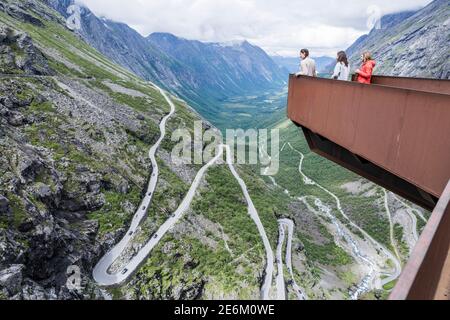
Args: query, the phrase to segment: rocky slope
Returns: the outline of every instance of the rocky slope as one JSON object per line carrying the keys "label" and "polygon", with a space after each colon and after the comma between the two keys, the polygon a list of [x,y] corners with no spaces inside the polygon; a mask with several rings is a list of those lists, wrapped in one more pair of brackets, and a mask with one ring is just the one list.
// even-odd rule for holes
{"label": "rocky slope", "polygon": [[[105,292],[92,283],[91,270],[102,254],[118,240],[134,210],[139,204],[141,193],[151,170],[146,152],[159,136],[157,125],[168,108],[158,91],[150,84],[145,83],[132,74],[110,62],[63,27],[64,19],[38,1],[1,2],[0,10],[0,150],[0,298],[17,299],[84,299],[109,297]],[[177,118],[169,125],[173,128],[191,124],[199,117],[185,105],[177,103]],[[66,284],[71,275],[79,276],[79,287],[73,288]],[[176,184],[167,182],[163,177],[161,183],[176,191]],[[155,202],[160,210],[168,210],[168,204]],[[165,149],[171,150],[170,140],[165,142]],[[180,168],[168,171],[181,175]]]}
{"label": "rocky slope", "polygon": [[381,30],[374,29],[367,35],[359,39],[347,50],[353,70],[360,66],[360,54],[365,51],[371,51],[377,62],[376,74],[384,75],[437,78],[442,79],[450,79],[450,54],[448,47],[450,40],[449,26],[450,22],[450,4],[448,0],[435,0],[426,7],[416,12],[404,12],[386,16],[381,20]]}

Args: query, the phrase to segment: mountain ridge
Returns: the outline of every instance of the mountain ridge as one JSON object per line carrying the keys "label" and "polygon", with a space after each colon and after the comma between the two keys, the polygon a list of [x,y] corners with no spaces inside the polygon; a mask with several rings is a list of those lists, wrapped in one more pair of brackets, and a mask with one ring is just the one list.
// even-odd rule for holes
{"label": "mountain ridge", "polygon": [[[191,50],[193,54],[189,57],[194,64],[184,63],[188,57],[181,55],[177,55],[171,50],[167,50],[168,41],[167,33],[163,33],[166,41],[165,45],[154,41],[158,34],[151,35],[144,37],[124,23],[115,22],[108,19],[98,17],[86,7],[82,7],[81,17],[82,27],[79,33],[88,43],[115,62],[140,76],[144,79],[152,81],[177,94],[195,107],[206,118],[211,117],[209,108],[224,99],[234,95],[238,96],[253,92],[263,92],[267,90],[284,86],[288,75],[274,63],[262,49],[256,47],[245,41],[238,46],[229,46],[184,39],[171,35],[170,40]],[[52,0],[44,0],[48,5],[67,17],[67,7],[75,2],[73,0],[56,1]],[[202,64],[198,63],[202,58],[208,60],[210,64]],[[250,54],[256,55],[251,58]]]}
{"label": "mountain ridge", "polygon": [[450,22],[450,3],[446,0],[435,0],[425,7],[417,11],[408,11],[384,16],[381,21],[381,30],[374,29],[368,34],[363,36],[347,49],[349,59],[354,70],[361,65],[360,56],[364,51],[370,51],[377,62],[376,74],[393,76],[424,77],[443,79],[450,79],[450,54],[448,50],[448,44],[450,40],[449,26]]}
{"label": "mountain ridge", "polygon": [[[289,73],[295,73],[299,71],[300,59],[299,57],[289,57],[275,56],[270,57],[281,67],[283,67],[287,69]],[[336,61],[335,58],[330,57],[326,56],[322,56],[318,57],[311,57],[315,60],[318,73],[327,73],[328,69],[327,67],[331,64]]]}

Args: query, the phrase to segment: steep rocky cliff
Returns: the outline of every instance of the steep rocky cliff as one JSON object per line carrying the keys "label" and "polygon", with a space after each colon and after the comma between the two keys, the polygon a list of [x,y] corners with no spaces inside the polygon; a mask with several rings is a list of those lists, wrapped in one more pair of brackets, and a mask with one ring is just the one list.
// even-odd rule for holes
{"label": "steep rocky cliff", "polygon": [[353,70],[361,65],[360,57],[363,51],[371,51],[377,62],[376,74],[384,75],[437,78],[442,79],[450,79],[450,53],[449,49],[450,37],[450,2],[446,0],[435,0],[426,7],[416,12],[406,12],[390,15],[383,18],[381,22],[381,29],[374,29],[367,35],[361,38],[347,50]]}

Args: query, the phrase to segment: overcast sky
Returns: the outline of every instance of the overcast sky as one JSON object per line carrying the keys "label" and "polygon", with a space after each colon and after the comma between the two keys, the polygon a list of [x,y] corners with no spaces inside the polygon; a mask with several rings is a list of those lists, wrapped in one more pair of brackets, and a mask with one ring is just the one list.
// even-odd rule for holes
{"label": "overcast sky", "polygon": [[98,0],[79,0],[99,16],[126,23],[145,36],[154,32],[169,32],[181,37],[203,41],[220,42],[245,39],[261,47],[271,54],[278,54],[284,56],[296,56],[299,48],[309,47],[315,56],[324,55],[334,56],[337,51],[348,47],[360,36],[368,32],[370,23],[377,15],[422,8],[432,0],[261,0]]}

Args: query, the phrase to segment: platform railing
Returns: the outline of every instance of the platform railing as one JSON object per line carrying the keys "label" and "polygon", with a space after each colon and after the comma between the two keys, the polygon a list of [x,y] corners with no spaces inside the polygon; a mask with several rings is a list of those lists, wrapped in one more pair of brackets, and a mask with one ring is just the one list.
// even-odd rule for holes
{"label": "platform railing", "polygon": [[446,80],[425,78],[394,77],[390,76],[372,76],[372,84],[388,86],[407,89],[437,93],[450,94],[450,80]]}
{"label": "platform railing", "polygon": [[[422,78],[400,77],[377,75],[373,75],[370,82],[374,85],[379,85],[407,89],[430,92],[446,94],[450,94],[450,80],[442,79]],[[357,74],[352,74],[351,79],[352,83],[357,81]]]}

